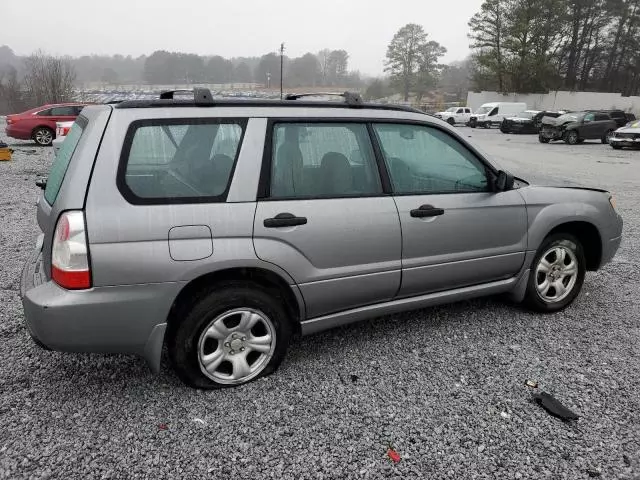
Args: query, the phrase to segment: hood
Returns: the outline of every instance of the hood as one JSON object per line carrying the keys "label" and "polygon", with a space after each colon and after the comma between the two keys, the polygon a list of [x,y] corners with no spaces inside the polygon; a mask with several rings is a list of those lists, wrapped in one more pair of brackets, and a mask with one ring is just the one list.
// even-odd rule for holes
{"label": "hood", "polygon": [[625,133],[629,133],[640,134],[640,121],[633,121],[628,124],[617,129],[616,132]]}
{"label": "hood", "polygon": [[526,117],[519,117],[515,116],[517,117],[508,117],[509,120],[520,123],[532,122],[534,121],[530,118]]}
{"label": "hood", "polygon": [[544,125],[553,126],[562,126],[574,123],[577,123],[574,121],[564,119],[560,120],[558,119],[561,117],[555,118],[546,116],[541,119],[541,123]]}

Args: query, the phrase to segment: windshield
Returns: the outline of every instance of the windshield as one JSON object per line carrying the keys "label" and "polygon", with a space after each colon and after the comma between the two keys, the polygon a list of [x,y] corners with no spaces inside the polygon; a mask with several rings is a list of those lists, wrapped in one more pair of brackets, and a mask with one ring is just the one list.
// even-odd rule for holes
{"label": "windshield", "polygon": [[455,113],[457,111],[458,107],[451,107],[447,109],[446,112],[453,112]]}
{"label": "windshield", "polygon": [[478,114],[485,114],[490,112],[493,108],[492,106],[482,106],[478,108],[475,113]]}
{"label": "windshield", "polygon": [[517,118],[521,118],[532,119],[535,115],[535,113],[529,112],[521,112],[516,115]]}
{"label": "windshield", "polygon": [[559,123],[571,121],[579,121],[583,118],[585,114],[583,113],[574,113],[570,114],[565,114],[558,117],[557,120]]}

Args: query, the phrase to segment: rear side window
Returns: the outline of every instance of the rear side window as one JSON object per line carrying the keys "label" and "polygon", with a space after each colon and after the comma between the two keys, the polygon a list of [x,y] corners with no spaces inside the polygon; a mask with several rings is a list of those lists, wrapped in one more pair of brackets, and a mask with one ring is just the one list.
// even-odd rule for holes
{"label": "rear side window", "polygon": [[73,124],[62,144],[55,158],[47,180],[44,196],[46,201],[52,206],[57,197],[65,175],[73,155],[76,149],[87,123],[86,119],[82,117],[78,117],[77,121]]}
{"label": "rear side window", "polygon": [[133,122],[129,128],[123,149],[117,181],[120,191],[129,202],[136,204],[211,202],[224,201],[231,181],[233,169],[239,152],[246,120],[196,119],[180,120],[147,120]]}
{"label": "rear side window", "polygon": [[609,115],[605,114],[596,114],[595,119],[597,121],[604,121],[609,120],[611,119]]}

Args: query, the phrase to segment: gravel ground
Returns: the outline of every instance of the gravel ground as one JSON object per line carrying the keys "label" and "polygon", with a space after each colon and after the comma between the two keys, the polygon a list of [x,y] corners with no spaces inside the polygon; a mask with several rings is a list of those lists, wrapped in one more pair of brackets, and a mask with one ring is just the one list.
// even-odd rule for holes
{"label": "gravel ground", "polygon": [[[466,136],[516,174],[538,182],[572,182],[604,187],[615,192],[625,223],[625,238],[616,260],[600,272],[588,275],[581,298],[564,313],[538,317],[498,299],[485,299],[385,317],[319,334],[297,341],[277,374],[240,388],[203,393],[184,387],[168,369],[154,377],[141,359],[121,356],[60,354],[35,347],[24,328],[19,293],[19,272],[35,241],[36,176],[47,172],[51,151],[15,141],[14,161],[0,164],[1,247],[0,305],[0,478],[275,478],[290,479],[333,478],[577,478],[640,479],[640,304],[639,231],[640,225],[640,152],[616,151],[597,143],[574,146],[539,144],[535,136],[504,135],[496,131],[460,129]],[[523,383],[532,378],[582,417],[573,425],[561,423],[531,402],[532,391]],[[403,459],[393,465],[384,454],[391,443]]]}

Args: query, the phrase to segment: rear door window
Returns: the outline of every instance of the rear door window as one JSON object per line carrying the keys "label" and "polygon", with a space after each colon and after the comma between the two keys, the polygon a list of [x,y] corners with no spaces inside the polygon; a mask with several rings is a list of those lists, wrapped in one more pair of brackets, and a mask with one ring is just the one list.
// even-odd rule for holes
{"label": "rear door window", "polygon": [[83,117],[78,117],[77,121],[73,124],[56,155],[49,174],[44,194],[45,200],[52,206],[57,197],[65,175],[73,155],[76,149],[88,121]]}
{"label": "rear door window", "polygon": [[126,137],[117,180],[120,191],[129,202],[136,204],[188,203],[195,202],[225,202],[232,175],[233,168],[239,152],[246,120],[188,119],[183,120],[149,120],[132,122]]}
{"label": "rear door window", "polygon": [[51,116],[73,116],[77,115],[76,111],[77,113],[76,107],[72,106],[65,106],[61,107],[55,107],[51,109]]}

